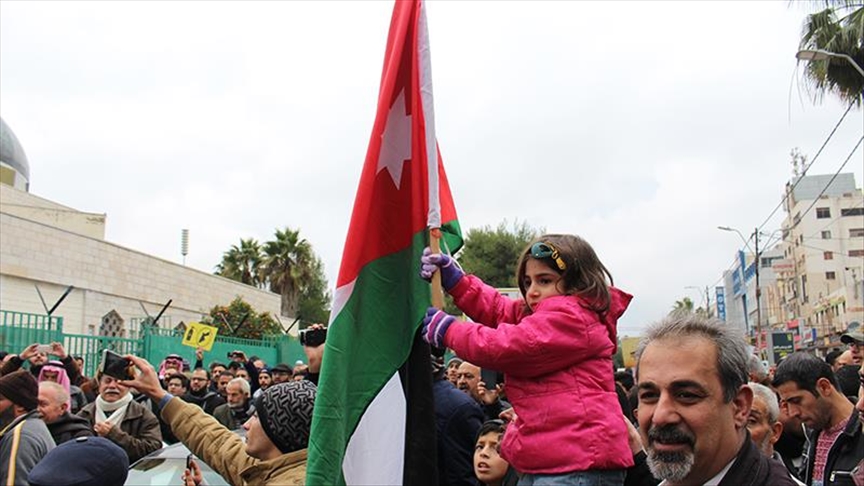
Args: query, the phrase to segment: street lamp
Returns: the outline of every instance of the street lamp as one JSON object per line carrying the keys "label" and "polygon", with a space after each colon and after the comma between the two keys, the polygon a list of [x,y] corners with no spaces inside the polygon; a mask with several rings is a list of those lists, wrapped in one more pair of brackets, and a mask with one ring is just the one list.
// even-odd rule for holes
{"label": "street lamp", "polygon": [[[757,314],[756,331],[756,346],[758,354],[762,357],[761,334],[761,299],[760,276],[759,272],[761,255],[759,249],[759,229],[756,228],[753,234],[755,250],[755,285],[756,307]],[[744,238],[743,234],[735,228],[724,226],[718,226],[717,228],[723,231],[736,232],[744,243],[746,248],[750,250],[748,240]]]}
{"label": "street lamp", "polygon": [[848,55],[829,51],[822,49],[818,49],[812,50],[806,49],[804,50],[800,50],[796,53],[796,57],[798,60],[809,61],[822,61],[827,60],[832,57],[837,58],[844,59],[864,77],[864,70],[853,58]]}

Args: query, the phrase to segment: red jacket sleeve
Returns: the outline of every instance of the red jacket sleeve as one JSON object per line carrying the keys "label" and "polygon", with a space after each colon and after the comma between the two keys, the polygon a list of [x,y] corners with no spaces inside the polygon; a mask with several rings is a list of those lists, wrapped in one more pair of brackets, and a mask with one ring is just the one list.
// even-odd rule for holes
{"label": "red jacket sleeve", "polygon": [[518,323],[525,308],[524,300],[511,299],[500,294],[498,290],[486,284],[476,276],[466,274],[449,292],[457,306],[474,321],[495,329],[500,322]]}

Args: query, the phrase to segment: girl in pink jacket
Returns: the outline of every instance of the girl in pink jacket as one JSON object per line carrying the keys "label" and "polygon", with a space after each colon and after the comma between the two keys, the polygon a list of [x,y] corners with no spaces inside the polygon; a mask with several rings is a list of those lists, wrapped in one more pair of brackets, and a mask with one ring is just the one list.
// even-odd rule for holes
{"label": "girl in pink jacket", "polygon": [[507,395],[517,416],[506,432],[502,446],[502,455],[520,474],[519,485],[536,486],[566,484],[623,484],[626,467],[633,465],[626,427],[615,390],[612,358],[617,346],[616,323],[633,297],[612,286],[612,277],[588,243],[574,235],[544,235],[529,245],[522,254],[517,267],[517,281],[524,300],[509,299],[474,276],[464,274],[447,254],[432,254],[428,247],[421,258],[421,276],[428,280],[435,271],[440,271],[444,289],[453,297],[455,302],[474,322],[463,322],[435,308],[429,309],[423,323],[423,338],[432,345],[451,348],[458,356],[481,367],[504,372]]}

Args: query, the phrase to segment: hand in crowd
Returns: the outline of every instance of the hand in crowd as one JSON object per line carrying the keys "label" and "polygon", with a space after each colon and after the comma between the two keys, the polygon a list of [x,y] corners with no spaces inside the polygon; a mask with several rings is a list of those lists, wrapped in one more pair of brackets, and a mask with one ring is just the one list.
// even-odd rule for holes
{"label": "hand in crowd", "polygon": [[501,412],[498,417],[506,423],[509,423],[515,421],[517,417],[517,415],[514,410],[513,407],[509,407]]}
{"label": "hand in crowd", "polygon": [[37,354],[37,349],[40,343],[33,343],[25,348],[19,355],[19,358],[23,361],[25,361]]}
{"label": "hand in crowd", "polygon": [[114,426],[112,423],[106,421],[102,422],[98,422],[94,424],[93,428],[95,433],[102,437],[107,437],[110,432]]}
{"label": "hand in crowd", "polygon": [[194,459],[190,459],[188,462],[189,466],[184,472],[181,478],[184,482],[184,486],[200,486],[204,484],[203,477],[200,467]]}
{"label": "hand in crowd", "polygon": [[201,361],[203,361],[204,348],[200,347],[198,347],[195,352],[196,360]]}
{"label": "hand in crowd", "polygon": [[50,346],[51,346],[51,350],[50,354],[56,355],[61,361],[66,358],[67,354],[62,344],[58,342],[52,342]]}
{"label": "hand in crowd", "polygon": [[[314,346],[303,345],[304,351],[307,357],[308,369],[309,373],[319,373],[322,361],[325,346],[323,345]],[[325,329],[324,325],[320,323],[316,323],[309,326],[308,329]]]}
{"label": "hand in crowd", "polygon": [[168,393],[161,386],[157,373],[153,366],[146,360],[133,355],[126,355],[125,358],[131,361],[140,372],[134,380],[123,380],[118,383],[136,389],[150,398],[157,401],[161,400]]}
{"label": "hand in crowd", "polygon": [[488,390],[484,381],[479,381],[477,389],[477,393],[482,402],[486,405],[490,405],[494,403],[498,400],[500,395],[503,391],[503,384],[497,384],[493,390]]}

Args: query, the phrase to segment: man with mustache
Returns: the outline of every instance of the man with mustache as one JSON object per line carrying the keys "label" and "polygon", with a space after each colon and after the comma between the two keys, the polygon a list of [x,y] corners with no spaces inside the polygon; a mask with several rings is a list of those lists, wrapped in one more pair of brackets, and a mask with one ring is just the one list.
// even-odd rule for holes
{"label": "man with mustache", "polygon": [[131,463],[162,447],[162,437],[158,420],[148,407],[134,401],[129,389],[114,378],[105,374],[100,370],[97,374],[99,392],[96,401],[85,406],[78,415],[88,420],[96,435],[107,438],[125,450]]}
{"label": "man with mustache", "polygon": [[642,443],[646,446],[647,460],[651,473],[665,485],[754,485],[795,486],[783,464],[762,455],[750,438],[746,426],[754,392],[747,386],[749,354],[743,337],[720,321],[690,313],[676,313],[649,327],[637,350],[638,418]]}
{"label": "man with mustache", "polygon": [[864,456],[864,437],[859,416],[854,406],[839,389],[833,371],[825,361],[803,352],[798,352],[787,357],[777,368],[772,384],[780,395],[782,404],[788,409],[790,416],[799,416],[807,431],[804,460],[798,476],[807,484],[826,486],[848,484],[853,470]]}
{"label": "man with mustache", "polygon": [[[780,438],[784,427],[780,419],[780,410],[777,395],[772,389],[759,383],[748,383],[755,394],[749,415],[747,427],[753,441],[763,454],[783,463],[791,473],[798,470],[791,464],[786,462],[778,452],[774,450],[774,446]],[[793,474],[793,478],[800,486],[804,485]]]}

